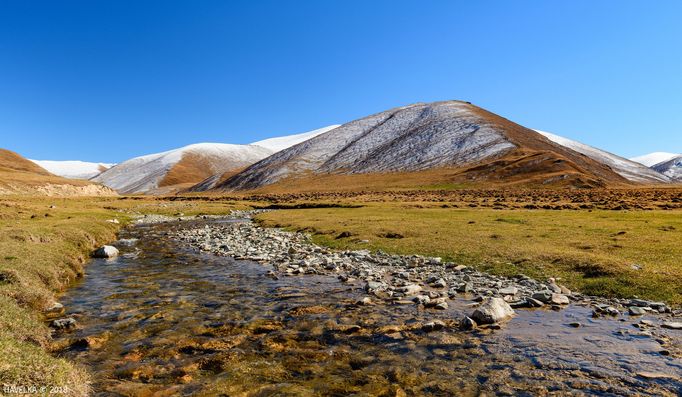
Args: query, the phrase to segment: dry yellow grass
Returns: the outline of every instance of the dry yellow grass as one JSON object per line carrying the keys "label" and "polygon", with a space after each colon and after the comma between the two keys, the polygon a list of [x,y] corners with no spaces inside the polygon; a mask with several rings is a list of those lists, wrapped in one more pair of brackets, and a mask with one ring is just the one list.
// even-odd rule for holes
{"label": "dry yellow grass", "polygon": [[[589,294],[625,297],[637,296],[668,301],[677,304],[682,303],[682,230],[682,211],[568,211],[469,209],[438,208],[400,203],[373,203],[361,208],[326,208],[277,211],[261,215],[257,218],[267,226],[279,226],[312,232],[315,242],[337,248],[369,248],[404,254],[422,254],[441,257],[494,273],[510,275],[522,273],[538,278],[559,277],[572,287]],[[341,232],[349,232],[352,237],[336,239]],[[392,234],[403,238],[386,238]]]}

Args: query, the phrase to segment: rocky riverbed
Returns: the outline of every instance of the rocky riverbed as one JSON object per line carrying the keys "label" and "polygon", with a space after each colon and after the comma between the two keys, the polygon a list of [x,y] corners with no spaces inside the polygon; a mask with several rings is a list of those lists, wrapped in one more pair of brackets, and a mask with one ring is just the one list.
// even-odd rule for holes
{"label": "rocky riverbed", "polygon": [[[91,371],[95,396],[192,395],[251,395],[311,396],[324,395],[393,396],[570,395],[623,395],[676,396],[682,391],[682,361],[679,356],[682,331],[662,327],[676,323],[678,313],[654,302],[604,300],[585,297],[561,288],[560,281],[537,282],[524,277],[500,278],[430,258],[363,252],[336,252],[311,244],[305,235],[258,227],[247,219],[253,214],[237,212],[227,219],[192,217],[180,222],[160,218],[125,229],[114,244],[121,253],[113,258],[92,259],[84,279],[61,298],[64,308],[54,319],[56,353],[83,365]],[[642,308],[644,315],[629,315],[629,307]],[[494,315],[501,319],[483,320]]]}
{"label": "rocky riverbed", "polygon": [[[469,299],[473,304],[483,302],[503,311],[492,320],[478,315],[480,323],[497,325],[498,320],[508,320],[514,313],[513,309],[536,308],[562,310],[566,305],[573,304],[592,308],[592,317],[610,316],[619,317],[627,315],[626,320],[637,321],[638,315],[655,315],[657,322],[644,322],[641,327],[653,331],[657,326],[673,329],[682,329],[682,310],[672,310],[666,303],[635,299],[607,299],[584,295],[570,290],[553,279],[538,281],[521,274],[511,278],[492,275],[435,257],[391,255],[383,252],[357,251],[335,251],[312,244],[307,235],[270,228],[263,228],[252,222],[242,222],[229,224],[210,225],[176,232],[172,237],[202,251],[243,260],[256,261],[271,267],[268,277],[274,277],[311,274],[336,276],[341,282],[351,285],[362,284],[368,296],[357,303],[414,304],[437,310],[447,309],[449,300],[460,298]],[[249,219],[258,212],[252,211],[235,211],[231,218]],[[462,318],[464,328],[471,328],[482,324],[472,324],[470,318]]]}

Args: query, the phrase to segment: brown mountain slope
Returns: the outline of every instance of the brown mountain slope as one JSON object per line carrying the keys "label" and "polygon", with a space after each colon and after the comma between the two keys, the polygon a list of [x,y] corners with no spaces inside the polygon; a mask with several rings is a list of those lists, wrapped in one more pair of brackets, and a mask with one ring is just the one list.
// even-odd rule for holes
{"label": "brown mountain slope", "polygon": [[20,194],[58,196],[85,195],[112,195],[116,193],[108,188],[87,181],[68,179],[54,175],[36,164],[16,153],[5,149],[0,149],[0,194]]}
{"label": "brown mountain slope", "polygon": [[182,159],[170,169],[159,183],[159,187],[181,186],[186,185],[190,186],[199,183],[212,176],[225,174],[230,175],[234,174],[236,170],[240,170],[253,162],[245,161],[228,161],[224,158],[215,156],[207,156],[202,154],[189,152],[183,154]]}
{"label": "brown mountain slope", "polygon": [[11,170],[32,173],[40,175],[52,175],[46,170],[31,161],[12,151],[4,149],[0,149],[0,168],[7,170]]}
{"label": "brown mountain slope", "polygon": [[410,183],[415,186],[442,183],[476,183],[481,185],[568,186],[583,187],[629,185],[628,181],[606,165],[551,141],[538,133],[469,103],[458,101],[445,101],[425,104],[421,103],[393,109],[353,121],[260,161],[242,172],[217,185],[217,190],[277,190],[286,186],[289,190],[308,189],[314,181],[319,184],[331,183],[337,189],[344,189],[348,185],[337,185],[342,179],[355,187],[362,179],[367,183],[363,188],[381,187],[388,180],[396,181],[393,174],[402,173],[405,177],[403,185]]}

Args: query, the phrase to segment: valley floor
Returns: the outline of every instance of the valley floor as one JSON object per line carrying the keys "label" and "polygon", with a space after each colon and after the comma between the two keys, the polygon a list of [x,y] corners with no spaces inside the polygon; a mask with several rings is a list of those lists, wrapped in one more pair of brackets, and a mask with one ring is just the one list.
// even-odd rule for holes
{"label": "valley floor", "polygon": [[682,216],[682,211],[617,211],[595,210],[559,211],[553,210],[441,208],[424,204],[416,205],[401,203],[372,203],[359,208],[327,208],[273,211],[257,217],[265,226],[276,226],[311,233],[316,243],[334,248],[381,250],[391,253],[435,256],[495,274],[511,276],[521,273],[537,279],[558,278],[569,287],[591,295],[622,297],[636,296],[682,304]]}
{"label": "valley floor", "polygon": [[55,297],[83,273],[83,264],[93,248],[113,239],[121,226],[144,214],[180,215],[221,214],[240,208],[284,208],[259,215],[257,219],[261,224],[311,232],[314,242],[335,248],[378,249],[393,253],[436,256],[497,274],[510,275],[521,273],[537,278],[558,277],[562,283],[582,292],[600,296],[639,297],[666,301],[674,305],[682,304],[682,245],[682,189],[630,191],[519,191],[514,193],[499,191],[441,191],[238,196],[230,197],[195,196],[166,198],[133,197],[69,198],[36,198],[9,196],[0,199],[0,383],[18,385],[67,385],[75,396],[87,391],[88,379],[87,371],[69,362],[51,355],[52,343],[47,323],[51,313],[60,313]]}

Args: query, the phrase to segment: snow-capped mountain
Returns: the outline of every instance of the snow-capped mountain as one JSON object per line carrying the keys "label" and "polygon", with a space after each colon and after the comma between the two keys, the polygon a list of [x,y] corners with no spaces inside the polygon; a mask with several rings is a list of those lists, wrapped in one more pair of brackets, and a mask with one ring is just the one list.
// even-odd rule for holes
{"label": "snow-capped mountain", "polygon": [[630,160],[637,162],[644,165],[648,167],[652,167],[660,163],[666,162],[676,157],[681,156],[681,154],[670,153],[666,152],[654,152],[652,153],[632,158]]}
{"label": "snow-capped mountain", "polygon": [[652,168],[657,171],[667,176],[672,180],[676,182],[682,182],[682,155],[681,155],[668,160],[661,163],[655,164]]}
{"label": "snow-capped mountain", "polygon": [[115,165],[116,164],[86,162],[80,161],[64,161],[42,160],[30,160],[53,174],[72,179],[91,179]]}
{"label": "snow-capped mountain", "polygon": [[602,185],[607,182],[628,183],[625,179],[603,164],[544,138],[542,135],[468,103],[459,101],[446,101],[425,104],[420,103],[392,109],[347,123],[275,154],[217,185],[217,189],[254,189],[289,178],[298,178],[311,175],[325,175],[412,172],[442,168],[459,169],[471,180],[488,180],[493,179],[506,181],[532,178],[542,183],[574,181],[581,185]]}
{"label": "snow-capped mountain", "polygon": [[644,183],[649,182],[657,183],[671,181],[668,177],[637,162],[629,160],[624,158],[591,146],[563,137],[547,132],[534,130],[554,142],[587,156],[610,167],[617,173],[631,181]]}
{"label": "snow-capped mountain", "polygon": [[280,137],[271,138],[251,143],[251,145],[255,145],[263,147],[270,150],[274,153],[285,149],[305,141],[335,128],[339,127],[339,125],[331,125],[326,127],[303,133]]}
{"label": "snow-capped mountain", "polygon": [[330,126],[321,129],[299,134],[268,139],[245,145],[214,143],[205,143],[195,144],[164,152],[137,157],[121,163],[92,179],[124,194],[157,192],[162,193],[188,187],[206,180],[219,180],[225,175],[231,175],[235,172],[267,157],[276,152],[297,144],[337,127]]}
{"label": "snow-capped mountain", "polygon": [[214,143],[199,143],[164,152],[137,157],[123,162],[102,173],[93,179],[122,193],[145,193],[159,188],[190,183],[196,183],[214,174],[221,173],[247,166],[272,154],[270,150],[257,146]]}

